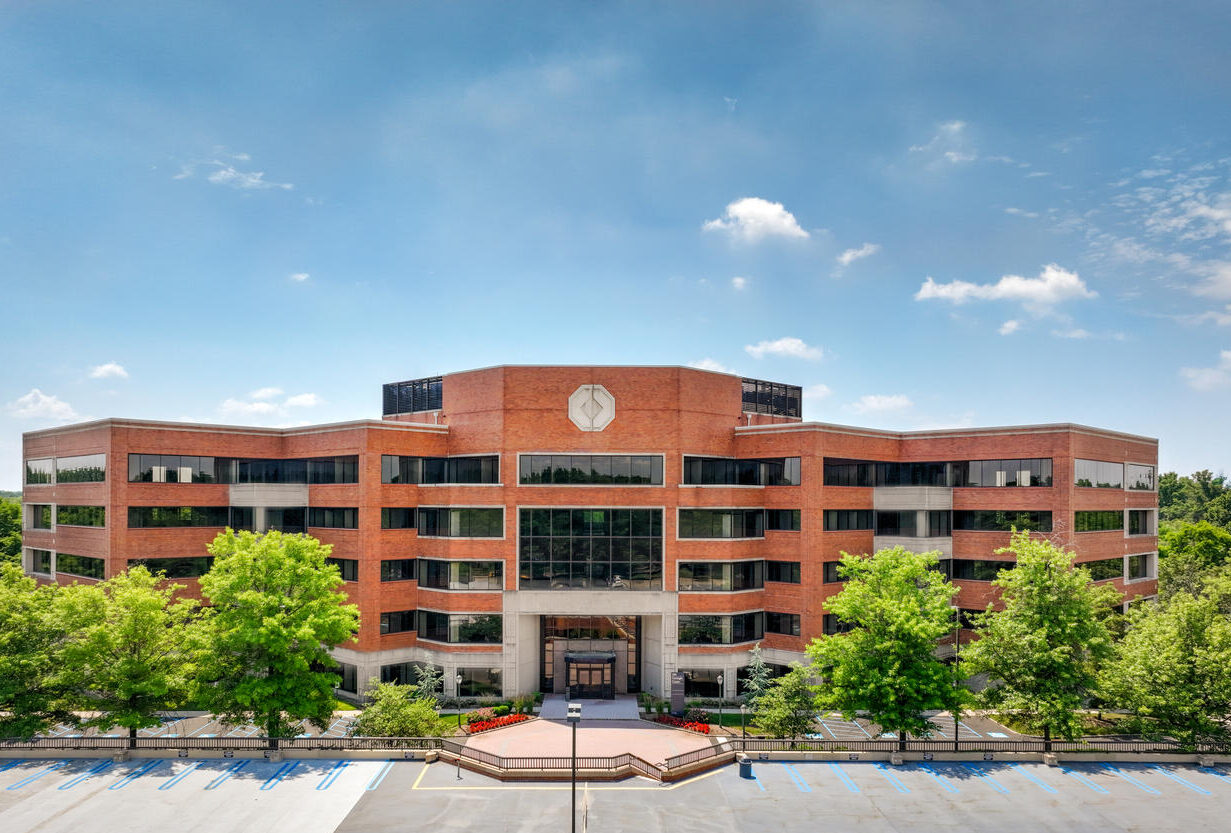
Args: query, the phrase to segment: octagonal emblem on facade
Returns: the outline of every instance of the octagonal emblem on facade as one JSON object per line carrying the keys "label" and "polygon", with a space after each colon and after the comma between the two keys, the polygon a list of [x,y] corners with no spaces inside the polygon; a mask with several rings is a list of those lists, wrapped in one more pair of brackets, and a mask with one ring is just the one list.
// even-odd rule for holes
{"label": "octagonal emblem on facade", "polygon": [[615,418],[615,397],[601,385],[582,385],[570,395],[568,402],[569,419],[582,431],[603,431]]}

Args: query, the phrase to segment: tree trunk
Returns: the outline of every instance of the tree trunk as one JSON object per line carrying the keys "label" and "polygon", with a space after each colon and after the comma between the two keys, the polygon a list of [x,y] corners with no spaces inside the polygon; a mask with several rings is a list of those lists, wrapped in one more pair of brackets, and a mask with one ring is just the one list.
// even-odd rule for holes
{"label": "tree trunk", "polygon": [[904,751],[906,748],[906,732],[903,730],[899,730],[898,747],[900,751]]}
{"label": "tree trunk", "polygon": [[137,731],[134,727],[129,727],[128,732],[128,747],[132,749],[136,747]]}
{"label": "tree trunk", "polygon": [[276,716],[272,713],[268,713],[266,721],[266,729],[269,749],[278,749],[278,741],[275,735]]}
{"label": "tree trunk", "polygon": [[954,727],[954,751],[955,753],[959,751],[960,717],[961,712],[955,709],[953,713]]}
{"label": "tree trunk", "polygon": [[1052,748],[1051,743],[1051,738],[1050,725],[1046,723],[1043,728],[1044,730],[1044,742],[1045,752],[1051,752]]}

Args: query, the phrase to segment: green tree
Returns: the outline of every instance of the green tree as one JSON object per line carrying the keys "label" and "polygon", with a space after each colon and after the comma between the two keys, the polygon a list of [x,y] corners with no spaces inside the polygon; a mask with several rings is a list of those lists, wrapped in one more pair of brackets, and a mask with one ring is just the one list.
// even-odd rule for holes
{"label": "green tree", "polygon": [[847,580],[844,589],[825,603],[834,615],[853,626],[849,632],[814,639],[807,651],[823,681],[821,704],[840,711],[848,720],[861,712],[903,741],[907,733],[927,737],[935,728],[924,711],[955,708],[954,672],[935,655],[938,639],[952,632],[954,611],[950,603],[957,590],[938,569],[938,553],[914,553],[898,546],[864,557],[844,554],[838,573]]}
{"label": "green tree", "polygon": [[1231,621],[1219,611],[1214,599],[1197,599],[1185,593],[1176,593],[1165,603],[1136,605],[1129,613],[1130,626],[1124,639],[1117,645],[1114,659],[1107,664],[1100,677],[1104,699],[1147,719],[1139,727],[1148,736],[1171,735],[1182,739],[1190,748],[1202,742],[1226,742],[1231,736],[1226,720],[1231,711]]}
{"label": "green tree", "polygon": [[742,686],[746,701],[749,707],[754,707],[759,698],[764,694],[771,682],[770,670],[762,655],[761,645],[758,641],[750,652],[750,660],[746,670],[746,676],[742,682]]}
{"label": "green tree", "polygon": [[368,704],[350,729],[350,735],[361,737],[434,737],[443,734],[444,722],[437,713],[435,698],[417,691],[415,686],[392,683],[381,683],[373,677],[367,690]]}
{"label": "green tree", "polygon": [[443,669],[430,663],[422,663],[417,666],[417,682],[415,688],[415,696],[419,699],[426,699],[431,698],[435,703],[435,698],[443,691]]}
{"label": "green tree", "polygon": [[188,632],[199,604],[194,600],[172,600],[176,592],[185,586],[167,584],[139,565],[100,583],[65,594],[62,609],[74,608],[73,619],[87,622],[64,652],[64,673],[72,688],[79,692],[76,698],[80,708],[99,713],[85,724],[105,728],[117,726],[127,728],[131,745],[135,745],[137,729],[159,725],[159,711],[180,707],[186,697],[190,666],[188,651]]}
{"label": "green tree", "polygon": [[[1160,520],[1196,522],[1207,519],[1207,514],[1218,499],[1230,490],[1224,475],[1213,475],[1209,470],[1201,470],[1189,476],[1180,476],[1173,472],[1164,473],[1158,480]],[[1220,510],[1215,509],[1216,516],[1221,517]],[[1225,500],[1218,505],[1226,506]]]}
{"label": "green tree", "polygon": [[21,557],[21,502],[5,499],[0,499],[0,564],[9,563],[20,565]]}
{"label": "green tree", "polygon": [[1224,492],[1209,502],[1206,506],[1204,520],[1225,530],[1231,530],[1231,489]]}
{"label": "green tree", "polygon": [[358,611],[338,589],[343,583],[337,568],[324,562],[332,548],[307,535],[286,535],[276,530],[263,534],[227,531],[216,537],[207,550],[215,557],[212,569],[200,579],[202,593],[212,606],[200,632],[199,673],[201,702],[225,720],[262,726],[273,745],[276,738],[295,735],[297,722],[305,719],[322,728],[330,721],[334,706],[333,688],[341,681],[328,650],[352,638],[359,625]]}
{"label": "green tree", "polygon": [[2,564],[0,568],[0,737],[29,738],[58,722],[74,725],[78,722],[66,683],[62,676],[64,650],[80,622],[62,615],[60,600],[63,589],[53,585],[40,585],[14,564]]}
{"label": "green tree", "polygon": [[1083,734],[1079,711],[1096,686],[1097,663],[1111,654],[1112,644],[1105,619],[1121,598],[1113,586],[1094,584],[1088,571],[1072,565],[1073,554],[1043,539],[1031,539],[1027,532],[1014,532],[1009,546],[996,552],[1016,554],[1016,567],[1002,572],[993,584],[1000,589],[1003,609],[976,616],[978,640],[965,649],[963,658],[967,674],[986,673],[992,682],[981,694],[986,705],[1017,711],[1031,724],[1041,728],[1049,749],[1052,733],[1071,740]]}
{"label": "green tree", "polygon": [[797,737],[807,733],[811,727],[817,708],[817,698],[808,677],[808,670],[794,662],[789,673],[772,680],[756,702],[753,711],[755,723],[774,737]]}
{"label": "green tree", "polygon": [[1164,600],[1174,593],[1182,592],[1194,596],[1201,595],[1206,575],[1231,562],[1231,532],[1207,522],[1170,522],[1162,525],[1159,538],[1159,594]]}

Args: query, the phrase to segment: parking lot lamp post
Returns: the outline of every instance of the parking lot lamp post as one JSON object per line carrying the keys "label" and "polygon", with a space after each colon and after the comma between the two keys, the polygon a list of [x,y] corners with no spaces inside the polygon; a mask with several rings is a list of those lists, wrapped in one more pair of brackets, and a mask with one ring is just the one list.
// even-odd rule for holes
{"label": "parking lot lamp post", "polygon": [[458,729],[460,735],[462,711],[460,700],[461,696],[461,687],[463,679],[462,672],[458,671],[455,677],[455,696],[457,699],[457,711]]}
{"label": "parking lot lamp post", "polygon": [[741,723],[741,737],[746,740],[746,728],[745,724],[747,708],[746,704],[740,703]]}
{"label": "parking lot lamp post", "polygon": [[577,736],[577,726],[581,718],[582,707],[580,703],[569,703],[567,709],[567,720],[572,726],[572,798],[571,829],[572,833],[576,833],[576,820],[577,816],[576,805],[577,754],[576,740]]}
{"label": "parking lot lamp post", "polygon": [[718,725],[721,732],[722,726],[723,704],[723,697],[725,696],[724,679],[724,675],[720,673],[717,677],[717,681],[719,688],[719,697],[718,701],[719,713],[719,721]]}

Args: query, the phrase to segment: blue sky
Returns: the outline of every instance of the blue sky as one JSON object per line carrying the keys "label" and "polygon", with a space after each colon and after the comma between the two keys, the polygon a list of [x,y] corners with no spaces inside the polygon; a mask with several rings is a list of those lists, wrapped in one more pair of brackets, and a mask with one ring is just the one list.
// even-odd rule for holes
{"label": "blue sky", "polygon": [[805,418],[899,429],[1073,421],[1160,437],[1163,469],[1231,468],[1231,8],[1224,3],[1044,2],[1027,3],[157,3],[9,2],[0,9],[0,273],[5,314],[0,334],[0,488],[19,487],[20,432],[82,419],[114,416],[280,425],[379,416],[380,383],[501,363],[697,364],[805,386]]}

